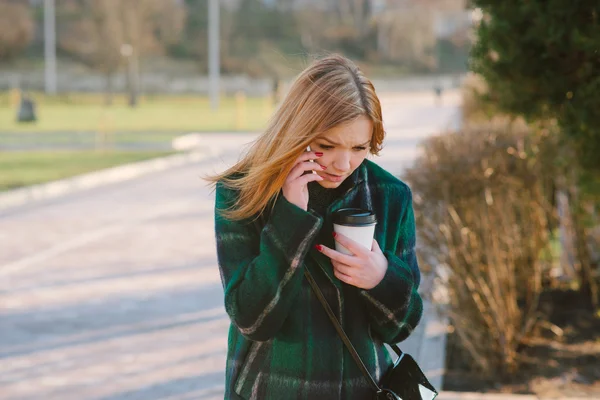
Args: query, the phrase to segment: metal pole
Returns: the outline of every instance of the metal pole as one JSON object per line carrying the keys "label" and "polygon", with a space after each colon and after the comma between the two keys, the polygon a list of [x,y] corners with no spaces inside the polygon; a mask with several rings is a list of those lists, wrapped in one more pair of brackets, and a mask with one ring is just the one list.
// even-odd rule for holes
{"label": "metal pole", "polygon": [[56,25],[55,4],[55,0],[44,0],[44,33],[45,67],[45,92],[48,94],[56,94],[57,90],[56,52]]}
{"label": "metal pole", "polygon": [[209,95],[212,109],[216,110],[219,106],[219,89],[220,69],[219,52],[220,54],[219,35],[219,0],[209,0],[209,26],[208,39],[209,61]]}

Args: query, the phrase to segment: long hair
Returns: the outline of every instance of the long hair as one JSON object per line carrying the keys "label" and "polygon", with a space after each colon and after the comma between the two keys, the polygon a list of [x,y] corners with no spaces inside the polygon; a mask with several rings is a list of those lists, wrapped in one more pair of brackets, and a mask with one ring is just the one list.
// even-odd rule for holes
{"label": "long hair", "polygon": [[215,186],[219,181],[226,187],[238,192],[237,201],[230,208],[218,211],[226,218],[232,220],[240,220],[261,215],[270,201],[276,199],[297,159],[306,148],[316,137],[332,128],[352,121],[361,116],[365,116],[372,122],[373,132],[369,151],[376,156],[379,152],[385,135],[382,120],[381,105],[371,81],[365,77],[355,64],[347,58],[334,54],[315,61],[298,76],[278,109],[271,118],[264,133],[257,138],[244,156],[233,166],[222,173],[204,178]]}

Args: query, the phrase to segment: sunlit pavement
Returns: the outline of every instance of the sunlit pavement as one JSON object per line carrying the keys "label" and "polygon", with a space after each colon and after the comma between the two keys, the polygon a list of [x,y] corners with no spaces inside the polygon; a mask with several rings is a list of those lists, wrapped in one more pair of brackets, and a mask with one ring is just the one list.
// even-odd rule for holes
{"label": "sunlit pavement", "polygon": [[[220,170],[237,159],[240,145],[253,136],[207,136],[207,144],[219,149],[225,155],[195,164],[13,210],[0,215],[0,398],[4,400],[29,399],[165,399],[222,399],[228,320],[223,308],[222,291],[216,259],[213,226],[213,196],[200,179],[201,174]],[[442,105],[436,105],[431,93],[383,96],[388,144],[376,162],[398,174],[417,154],[416,145],[422,138],[456,124],[458,96],[447,94]]]}

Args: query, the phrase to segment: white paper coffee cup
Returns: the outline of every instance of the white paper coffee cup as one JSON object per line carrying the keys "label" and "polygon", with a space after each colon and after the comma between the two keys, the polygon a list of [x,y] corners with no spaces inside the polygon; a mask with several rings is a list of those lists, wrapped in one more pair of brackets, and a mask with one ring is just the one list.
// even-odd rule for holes
{"label": "white paper coffee cup", "polygon": [[[334,232],[339,233],[360,244],[369,250],[372,250],[372,243],[374,236],[375,227],[377,222],[375,216],[371,211],[357,208],[345,208],[337,211],[333,214],[333,224]],[[337,241],[335,241],[335,247],[337,251],[349,255],[354,254]]]}

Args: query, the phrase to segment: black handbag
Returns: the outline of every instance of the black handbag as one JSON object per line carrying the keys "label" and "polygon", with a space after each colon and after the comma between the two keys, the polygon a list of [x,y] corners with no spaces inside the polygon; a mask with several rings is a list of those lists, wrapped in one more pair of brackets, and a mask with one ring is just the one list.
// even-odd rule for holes
{"label": "black handbag", "polygon": [[428,380],[414,359],[409,355],[401,351],[396,344],[389,346],[397,353],[398,358],[390,369],[383,376],[380,383],[377,383],[364,364],[344,331],[323,295],[316,282],[306,267],[304,271],[306,277],[317,297],[321,303],[346,347],[367,380],[373,389],[374,393],[373,399],[378,400],[432,400],[439,394]]}

